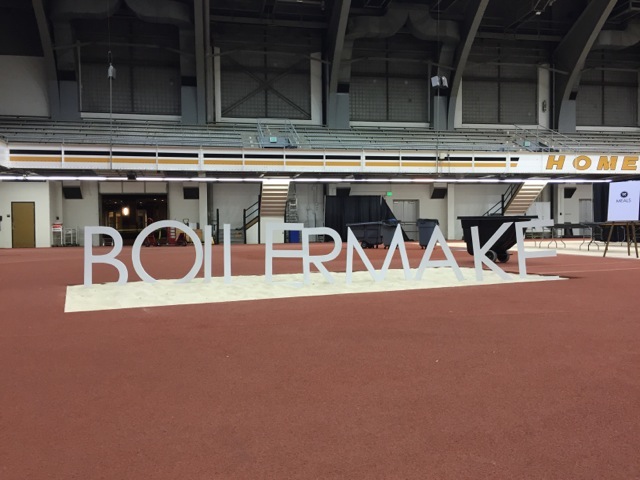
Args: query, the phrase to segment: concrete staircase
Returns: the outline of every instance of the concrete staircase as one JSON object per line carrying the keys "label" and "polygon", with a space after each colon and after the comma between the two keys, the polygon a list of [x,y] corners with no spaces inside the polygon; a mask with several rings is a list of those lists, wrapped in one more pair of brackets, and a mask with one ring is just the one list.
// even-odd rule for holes
{"label": "concrete staircase", "polygon": [[547,184],[548,180],[525,180],[518,189],[505,208],[504,215],[524,215],[540,194]]}
{"label": "concrete staircase", "polygon": [[262,187],[260,209],[260,218],[272,217],[276,217],[284,220],[290,184],[290,178],[274,178],[270,179],[264,179],[262,183]]}

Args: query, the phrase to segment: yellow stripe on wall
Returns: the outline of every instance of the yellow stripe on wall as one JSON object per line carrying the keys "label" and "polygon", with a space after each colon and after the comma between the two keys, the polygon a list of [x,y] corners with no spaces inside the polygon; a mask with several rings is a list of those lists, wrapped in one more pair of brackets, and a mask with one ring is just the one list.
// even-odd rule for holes
{"label": "yellow stripe on wall", "polygon": [[162,158],[157,160],[159,164],[180,165],[198,165],[200,161],[196,159],[192,160],[172,159]]}
{"label": "yellow stripe on wall", "polygon": [[217,159],[213,160],[209,159],[210,160],[204,160],[204,165],[225,165],[242,166],[243,162],[242,160],[231,160]]}
{"label": "yellow stripe on wall", "polygon": [[262,166],[284,166],[284,160],[246,160],[245,158],[245,165]]}
{"label": "yellow stripe on wall", "polygon": [[432,161],[424,162],[410,161],[412,162],[406,162],[402,164],[403,168],[418,167],[434,167],[436,166],[436,162]]}
{"label": "yellow stripe on wall", "polygon": [[360,161],[326,161],[326,166],[335,167],[358,167],[361,165]]}
{"label": "yellow stripe on wall", "polygon": [[[321,167],[324,165],[322,161],[314,161],[294,160],[290,160],[286,162],[287,167],[288,166],[312,166]],[[329,162],[327,162],[327,165],[329,165]]]}
{"label": "yellow stripe on wall", "polygon": [[401,166],[399,161],[395,161],[385,162],[378,161],[374,163],[370,162],[365,162],[365,166],[368,167],[397,167]]}
{"label": "yellow stripe on wall", "polygon": [[10,161],[15,162],[62,162],[62,156],[28,156],[14,155],[10,155]]}
{"label": "yellow stripe on wall", "polygon": [[476,161],[475,164],[476,167],[494,167],[499,168],[504,167],[507,165],[504,163],[488,162]]}

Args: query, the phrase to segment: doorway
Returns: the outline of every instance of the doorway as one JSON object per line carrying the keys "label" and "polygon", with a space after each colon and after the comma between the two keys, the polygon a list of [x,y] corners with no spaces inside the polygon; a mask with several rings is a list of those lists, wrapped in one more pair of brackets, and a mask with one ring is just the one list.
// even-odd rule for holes
{"label": "doorway", "polygon": [[122,237],[124,245],[131,245],[142,229],[151,221],[167,220],[167,194],[134,194],[132,195],[101,195],[101,225],[112,227],[118,231]]}
{"label": "doorway", "polygon": [[401,223],[403,229],[410,240],[414,241],[418,239],[418,229],[417,225],[419,206],[419,200],[393,200],[393,212],[395,216]]}
{"label": "doorway", "polygon": [[35,239],[35,202],[12,202],[11,207],[12,229],[12,248],[35,248],[36,244]]}

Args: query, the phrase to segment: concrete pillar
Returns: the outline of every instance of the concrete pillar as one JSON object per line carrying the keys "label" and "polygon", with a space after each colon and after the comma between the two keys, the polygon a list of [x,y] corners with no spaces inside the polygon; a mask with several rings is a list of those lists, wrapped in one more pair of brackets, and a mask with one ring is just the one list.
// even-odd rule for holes
{"label": "concrete pillar", "polygon": [[446,240],[455,240],[455,229],[457,221],[456,215],[455,202],[455,183],[449,183],[447,190],[447,225]]}

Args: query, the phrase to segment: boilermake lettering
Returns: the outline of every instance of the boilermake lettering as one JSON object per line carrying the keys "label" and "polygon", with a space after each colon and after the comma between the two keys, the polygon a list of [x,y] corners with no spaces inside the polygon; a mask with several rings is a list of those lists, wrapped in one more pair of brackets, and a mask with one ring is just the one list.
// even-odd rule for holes
{"label": "boilermake lettering", "polygon": [[[338,233],[327,227],[305,228],[302,223],[281,223],[274,222],[266,224],[265,282],[274,283],[273,264],[275,258],[301,258],[304,284],[311,285],[311,265],[315,266],[329,284],[336,281],[324,264],[336,258],[342,249],[343,243]],[[348,228],[346,251],[346,284],[352,284],[354,252],[358,255],[373,280],[377,282],[384,281],[396,249],[400,255],[405,281],[421,280],[426,268],[449,267],[460,282],[464,277],[440,228],[436,225],[416,272],[412,275],[400,224],[398,225],[391,240],[382,268],[376,271],[353,232]],[[131,256],[134,270],[143,282],[154,283],[158,281],[147,273],[141,261],[141,249],[146,238],[158,228],[175,228],[185,233],[191,240],[195,249],[195,260],[189,272],[176,283],[187,283],[193,280],[202,267],[204,283],[211,282],[212,250],[212,226],[206,226],[204,232],[204,246],[193,229],[182,223],[172,220],[164,220],[153,223],[142,230],[134,241]],[[116,258],[122,252],[123,240],[119,232],[113,228],[102,226],[87,226],[85,230],[84,265],[84,285],[90,287],[93,283],[93,264],[111,264],[119,273],[117,284],[124,285],[128,282],[128,270],[124,263]],[[480,244],[478,227],[471,227],[476,281],[482,282],[483,278],[483,264],[504,280],[511,280],[510,276],[485,255],[514,222],[508,222],[503,224],[484,245]],[[531,220],[515,223],[520,278],[526,277],[526,259],[555,256],[555,250],[539,251],[526,251],[524,243],[524,231],[528,228],[540,228],[552,226],[552,221]],[[301,249],[274,249],[273,236],[276,231],[301,231]],[[225,285],[232,282],[230,238],[230,225],[226,223],[223,227],[223,277]],[[334,247],[330,253],[319,255],[310,255],[310,236],[323,235],[333,239]],[[93,254],[93,235],[110,236],[113,240],[113,249],[107,253],[100,255]],[[446,260],[430,260],[436,244],[440,245]]]}

